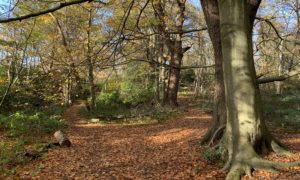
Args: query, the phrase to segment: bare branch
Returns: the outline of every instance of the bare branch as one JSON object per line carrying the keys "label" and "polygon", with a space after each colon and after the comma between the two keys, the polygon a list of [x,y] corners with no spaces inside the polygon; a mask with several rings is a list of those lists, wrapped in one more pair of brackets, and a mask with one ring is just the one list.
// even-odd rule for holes
{"label": "bare branch", "polygon": [[256,17],[257,20],[263,21],[269,24],[275,32],[277,36],[280,40],[284,40],[287,41],[283,38],[282,37],[277,29],[272,22],[268,19],[267,19],[260,17]]}
{"label": "bare branch", "polygon": [[98,2],[102,4],[106,4],[105,2],[93,0],[73,0],[75,1],[66,2],[62,2],[58,5],[52,8],[46,9],[48,10],[44,10],[37,12],[33,13],[22,16],[10,18],[4,19],[0,19],[0,23],[6,23],[16,21],[21,21],[25,19],[29,19],[30,18],[35,17],[49,13],[54,12],[65,7],[77,4],[80,4],[85,2],[89,2],[89,3],[93,1]]}
{"label": "bare branch", "polygon": [[290,78],[300,74],[300,66],[298,65],[299,66],[294,69],[296,70],[293,70],[285,74],[278,76],[273,76],[262,78],[258,78],[257,81],[259,84],[263,84],[277,81],[283,81]]}

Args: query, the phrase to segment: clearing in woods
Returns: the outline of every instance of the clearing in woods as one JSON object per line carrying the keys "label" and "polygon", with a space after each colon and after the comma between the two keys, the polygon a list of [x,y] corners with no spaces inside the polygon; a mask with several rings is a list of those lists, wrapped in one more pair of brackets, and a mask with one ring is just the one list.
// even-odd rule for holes
{"label": "clearing in woods", "polygon": [[[83,105],[75,104],[65,112],[64,117],[67,121],[69,125],[67,133],[73,145],[69,148],[53,148],[43,157],[20,169],[17,176],[21,178],[40,179],[224,179],[227,172],[219,172],[220,166],[207,162],[203,157],[201,148],[199,142],[209,126],[211,115],[202,111],[194,106],[187,106],[183,114],[172,118],[163,123],[143,125],[104,125],[80,123],[82,120],[78,113],[78,109]],[[274,132],[292,151],[299,152],[290,157],[284,157],[276,155],[270,155],[265,158],[277,161],[285,161],[300,160],[300,131],[292,133],[285,132],[279,129]],[[275,174],[258,171],[254,172],[254,179],[300,179],[300,168],[294,168],[292,169],[287,169],[280,173]]]}

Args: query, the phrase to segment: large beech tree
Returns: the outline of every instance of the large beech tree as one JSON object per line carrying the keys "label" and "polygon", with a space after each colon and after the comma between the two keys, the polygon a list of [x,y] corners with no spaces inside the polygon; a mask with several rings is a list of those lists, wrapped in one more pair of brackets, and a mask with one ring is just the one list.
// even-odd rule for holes
{"label": "large beech tree", "polygon": [[[220,32],[220,17],[218,4],[218,0],[200,0],[202,6],[206,21],[210,38],[212,42],[214,51],[215,59],[215,80],[214,101],[213,116],[213,120],[209,129],[206,134],[202,140],[203,145],[204,143],[212,144],[213,142],[222,138],[222,133],[226,126],[226,118],[225,97],[224,80],[223,75],[222,62],[223,62],[221,41]],[[288,73],[275,76],[259,78],[258,81],[259,84],[268,83],[276,81],[283,81],[291,77],[295,76],[299,74],[299,65],[293,69],[295,70]],[[257,10],[261,1],[259,0],[251,0],[247,2],[248,4],[251,28],[253,26],[256,15]]]}
{"label": "large beech tree", "polygon": [[273,151],[279,153],[286,152],[272,136],[269,132],[265,124],[263,117],[260,94],[254,66],[252,40],[252,28],[255,15],[260,3],[260,0],[218,0],[220,19],[221,39],[223,58],[223,64],[225,92],[225,98],[227,114],[227,120],[225,133],[223,137],[223,142],[228,152],[228,160],[224,169],[231,168],[226,179],[239,179],[245,172],[251,176],[251,168],[274,170],[283,167],[300,165],[299,162],[289,163],[277,163],[261,159],[257,154],[265,153]]}

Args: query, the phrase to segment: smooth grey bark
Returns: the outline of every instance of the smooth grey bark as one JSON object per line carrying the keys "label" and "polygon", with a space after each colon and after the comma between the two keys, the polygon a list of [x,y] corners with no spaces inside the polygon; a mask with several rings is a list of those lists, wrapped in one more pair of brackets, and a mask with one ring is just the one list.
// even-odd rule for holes
{"label": "smooth grey bark", "polygon": [[266,127],[263,117],[260,94],[255,72],[253,56],[252,34],[253,22],[252,18],[259,6],[260,1],[242,0],[243,1],[229,0],[218,0],[220,16],[221,38],[223,58],[223,64],[225,92],[225,98],[227,114],[227,119],[226,130],[224,136],[224,144],[228,151],[228,160],[224,168],[231,168],[226,178],[227,180],[240,179],[245,171],[250,177],[252,168],[273,170],[285,166],[295,166],[300,164],[298,162],[292,163],[275,163],[261,159],[257,154],[266,153],[272,151],[279,152],[283,150],[271,135]]}
{"label": "smooth grey bark", "polygon": [[[281,41],[279,47],[279,52],[280,50],[279,55],[278,70],[278,75],[281,76],[282,76],[283,72],[283,64],[284,60],[283,58],[284,56],[282,50],[283,46],[283,42],[285,41]],[[282,92],[282,82],[280,81],[276,82],[275,81],[276,93],[278,95],[280,95]]]}

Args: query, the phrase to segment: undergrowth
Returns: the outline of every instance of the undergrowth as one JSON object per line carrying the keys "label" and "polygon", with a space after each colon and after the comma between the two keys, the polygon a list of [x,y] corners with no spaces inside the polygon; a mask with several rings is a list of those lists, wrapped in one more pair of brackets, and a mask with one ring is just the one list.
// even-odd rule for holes
{"label": "undergrowth", "polygon": [[6,176],[7,175],[11,175],[15,173],[15,168],[20,165],[24,164],[30,160],[25,156],[25,152],[28,147],[31,149],[37,149],[44,143],[48,140],[49,135],[56,131],[56,130],[63,129],[67,126],[63,120],[62,121],[61,114],[65,111],[65,107],[56,106],[46,107],[19,111],[7,113],[7,115],[0,115],[0,133],[1,137],[0,146],[0,175]]}
{"label": "undergrowth", "polygon": [[124,124],[146,124],[158,122],[162,122],[173,116],[180,114],[180,111],[167,107],[163,107],[157,104],[150,101],[150,100],[146,101],[145,99],[142,101],[128,101],[128,99],[122,97],[117,91],[114,91],[109,93],[101,93],[97,98],[96,104],[97,104],[96,109],[89,111],[86,107],[80,108],[79,112],[82,117],[91,118],[98,118],[100,123],[107,124],[111,123]]}
{"label": "undergrowth", "polygon": [[1,141],[0,144],[0,177],[1,179],[1,174],[6,175],[11,175],[15,174],[16,170],[15,169],[16,166],[24,164],[30,160],[28,158],[24,156],[25,151],[26,151],[25,147],[25,143],[24,141],[19,139],[13,142],[7,142]]}
{"label": "undergrowth", "polygon": [[18,138],[35,137],[38,135],[43,135],[47,134],[52,133],[57,130],[64,128],[65,124],[61,117],[64,108],[50,107],[49,109],[43,108],[32,110],[27,110],[19,111],[12,113],[6,116],[0,116],[0,130],[6,132],[9,136]]}
{"label": "undergrowth", "polygon": [[218,163],[223,164],[226,160],[225,156],[226,152],[226,149],[224,147],[220,146],[216,147],[208,147],[204,149],[203,148],[202,154],[203,158],[209,163],[214,164]]}
{"label": "undergrowth", "polygon": [[262,95],[265,114],[265,116],[268,122],[277,126],[283,126],[281,127],[288,126],[292,128],[299,129],[300,129],[300,91],[291,91],[287,92],[286,92],[280,95],[273,94],[269,94],[265,93]]}

